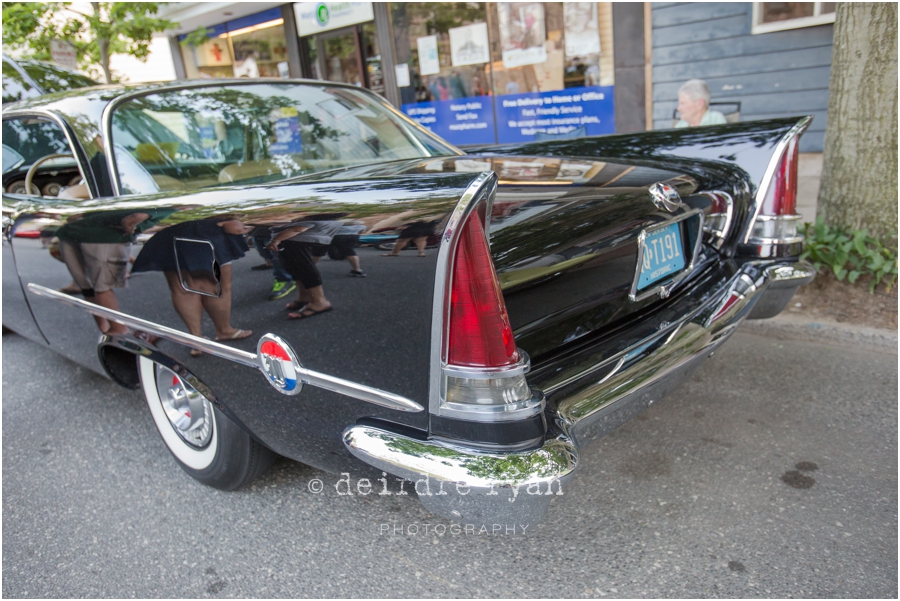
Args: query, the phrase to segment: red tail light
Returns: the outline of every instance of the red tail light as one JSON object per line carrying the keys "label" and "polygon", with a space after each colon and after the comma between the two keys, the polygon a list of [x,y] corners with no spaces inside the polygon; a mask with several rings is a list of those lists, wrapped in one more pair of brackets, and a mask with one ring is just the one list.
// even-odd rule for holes
{"label": "red tail light", "polygon": [[449,320],[447,325],[448,339],[447,361],[450,365],[473,367],[501,367],[514,364],[520,360],[497,276],[489,251],[481,215],[474,210],[464,224],[456,248],[451,282]]}
{"label": "red tail light", "polygon": [[796,213],[797,188],[799,154],[798,141],[796,137],[791,140],[776,169],[773,180],[764,200],[759,214],[768,216],[785,215],[792,215]]}

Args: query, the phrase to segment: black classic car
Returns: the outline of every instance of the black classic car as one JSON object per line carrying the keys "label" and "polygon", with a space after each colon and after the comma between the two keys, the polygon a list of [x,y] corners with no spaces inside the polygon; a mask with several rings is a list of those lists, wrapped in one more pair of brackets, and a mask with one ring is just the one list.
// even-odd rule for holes
{"label": "black classic car", "polygon": [[[409,120],[373,93],[327,82],[228,80],[75,90],[26,100],[3,114],[3,169],[42,189],[49,161],[73,183],[51,196],[3,195],[3,325],[131,389],[142,389],[161,437],[181,468],[200,482],[229,491],[255,479],[280,455],[360,481],[409,480],[427,509],[461,523],[533,523],[578,470],[580,449],[664,397],[728,339],[742,320],[775,316],[814,272],[803,262],[795,212],[798,139],[812,118],[800,117],[698,128],[459,150]],[[358,244],[368,234],[393,237],[389,251]]]}

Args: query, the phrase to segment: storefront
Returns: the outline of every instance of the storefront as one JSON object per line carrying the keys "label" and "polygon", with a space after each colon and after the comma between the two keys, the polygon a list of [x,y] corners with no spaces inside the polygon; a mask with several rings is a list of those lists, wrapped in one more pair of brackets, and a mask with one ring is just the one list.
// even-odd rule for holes
{"label": "storefront", "polygon": [[[179,45],[187,78],[260,77],[288,77],[287,37],[281,9],[277,8],[223,23],[207,25],[208,38],[206,42],[197,46]],[[180,36],[179,41],[184,40],[186,36]]]}
{"label": "storefront", "polygon": [[414,120],[457,145],[507,143],[614,133],[616,128],[613,2],[428,3],[311,2],[286,5],[223,23],[207,25],[210,35],[201,46],[179,46],[185,77],[303,77],[360,85],[383,95]]}
{"label": "storefront", "polygon": [[391,10],[397,65],[402,112],[457,145],[521,142],[550,137],[575,137],[615,132],[614,116],[611,3],[526,3],[394,3]]}

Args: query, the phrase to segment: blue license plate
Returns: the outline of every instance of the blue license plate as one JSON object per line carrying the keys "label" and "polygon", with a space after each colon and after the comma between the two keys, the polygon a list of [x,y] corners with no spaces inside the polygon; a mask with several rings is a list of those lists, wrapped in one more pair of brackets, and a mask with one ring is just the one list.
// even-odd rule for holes
{"label": "blue license plate", "polygon": [[648,234],[643,242],[643,250],[641,260],[641,268],[638,280],[637,290],[642,290],[656,282],[676,274],[685,267],[685,262],[683,246],[681,240],[680,223],[673,223]]}

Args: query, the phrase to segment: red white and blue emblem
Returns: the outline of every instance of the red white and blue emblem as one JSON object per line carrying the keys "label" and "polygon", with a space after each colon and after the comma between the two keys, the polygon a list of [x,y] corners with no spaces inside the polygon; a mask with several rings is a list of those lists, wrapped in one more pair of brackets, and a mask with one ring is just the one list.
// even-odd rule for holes
{"label": "red white and blue emblem", "polygon": [[274,387],[281,392],[288,395],[293,395],[299,393],[303,387],[299,377],[300,364],[290,346],[276,335],[266,334],[260,339],[257,349],[257,354],[260,368]]}

